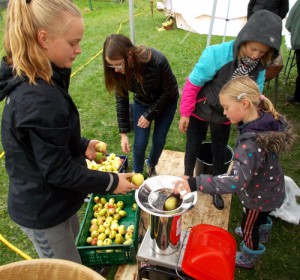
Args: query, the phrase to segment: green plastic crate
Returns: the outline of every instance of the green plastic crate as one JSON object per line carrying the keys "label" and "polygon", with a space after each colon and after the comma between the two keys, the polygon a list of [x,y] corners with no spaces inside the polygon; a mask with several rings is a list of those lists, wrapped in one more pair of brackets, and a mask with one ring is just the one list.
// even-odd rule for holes
{"label": "green plastic crate", "polygon": [[[109,264],[113,265],[117,264],[136,263],[136,257],[138,245],[138,235],[140,214],[140,210],[138,206],[137,206],[135,211],[132,210],[132,204],[135,203],[135,191],[125,195],[108,195],[92,194],[91,198],[88,203],[83,222],[81,224],[80,231],[77,237],[76,242],[76,246],[79,252],[83,264],[88,266],[92,266],[104,264]],[[120,223],[125,225],[126,227],[132,224],[134,225],[133,243],[130,245],[117,244],[113,243],[112,245],[108,246],[94,246],[86,244],[86,239],[90,234],[89,229],[91,221],[93,217],[93,207],[95,204],[93,199],[95,196],[104,197],[108,200],[113,197],[116,201],[121,200],[124,202],[124,209],[127,213],[126,217],[123,217]]]}

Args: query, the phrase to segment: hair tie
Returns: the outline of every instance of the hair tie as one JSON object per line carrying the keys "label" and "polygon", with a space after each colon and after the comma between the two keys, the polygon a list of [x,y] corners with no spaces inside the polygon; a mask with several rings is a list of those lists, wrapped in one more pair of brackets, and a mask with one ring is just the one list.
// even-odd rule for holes
{"label": "hair tie", "polygon": [[261,101],[265,100],[266,98],[262,93],[259,98],[260,98]]}
{"label": "hair tie", "polygon": [[26,0],[26,3],[29,4],[30,4],[31,0]]}

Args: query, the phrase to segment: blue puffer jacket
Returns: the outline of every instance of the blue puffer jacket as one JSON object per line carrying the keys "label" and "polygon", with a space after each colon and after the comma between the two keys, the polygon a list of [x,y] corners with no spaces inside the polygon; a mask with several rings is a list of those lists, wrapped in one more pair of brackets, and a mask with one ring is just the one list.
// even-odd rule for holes
{"label": "blue puffer jacket", "polygon": [[[281,37],[282,23],[279,17],[275,14],[266,10],[262,10],[255,13],[249,20],[239,33],[235,41],[227,42],[209,47],[204,50],[198,62],[189,76],[189,82],[200,89],[196,101],[195,108],[192,115],[203,120],[218,123],[225,123],[229,121],[223,114],[223,110],[219,102],[219,93],[224,84],[230,80],[234,71],[237,67],[238,63],[238,52],[240,47],[243,43],[253,41],[261,43],[274,48],[274,58],[278,56],[281,43]],[[259,63],[248,75],[258,83],[261,92],[262,92],[265,79],[265,65]],[[185,96],[191,93],[183,91],[183,103]],[[184,108],[184,104],[180,105]]]}

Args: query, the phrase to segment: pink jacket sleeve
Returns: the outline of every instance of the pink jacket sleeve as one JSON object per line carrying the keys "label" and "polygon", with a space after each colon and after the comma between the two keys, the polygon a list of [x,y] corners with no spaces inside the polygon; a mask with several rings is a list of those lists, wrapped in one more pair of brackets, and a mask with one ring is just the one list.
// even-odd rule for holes
{"label": "pink jacket sleeve", "polygon": [[195,108],[196,101],[198,92],[200,91],[202,87],[200,86],[193,85],[189,80],[187,77],[187,79],[183,89],[180,105],[180,112],[181,116],[183,116],[190,117]]}

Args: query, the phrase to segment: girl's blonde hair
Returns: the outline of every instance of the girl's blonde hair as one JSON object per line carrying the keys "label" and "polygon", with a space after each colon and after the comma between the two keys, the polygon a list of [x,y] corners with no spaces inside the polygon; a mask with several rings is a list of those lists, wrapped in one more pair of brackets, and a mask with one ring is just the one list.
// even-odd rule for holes
{"label": "girl's blonde hair", "polygon": [[4,45],[7,57],[7,61],[14,69],[16,76],[27,76],[30,83],[36,83],[36,79],[40,78],[51,84],[52,70],[51,64],[37,39],[37,32],[42,29],[47,31],[52,36],[56,36],[65,32],[70,21],[66,16],[68,14],[77,17],[82,17],[79,9],[73,4],[71,0],[14,0],[9,1],[6,16],[4,40]]}
{"label": "girl's blonde hair", "polygon": [[242,102],[242,100],[247,99],[249,100],[251,105],[256,108],[260,109],[264,111],[269,112],[273,115],[276,120],[279,118],[279,113],[276,111],[274,106],[270,100],[266,97],[260,93],[257,83],[248,76],[240,76],[234,78],[224,85],[220,92],[220,96],[228,96],[232,98],[238,102]]}

